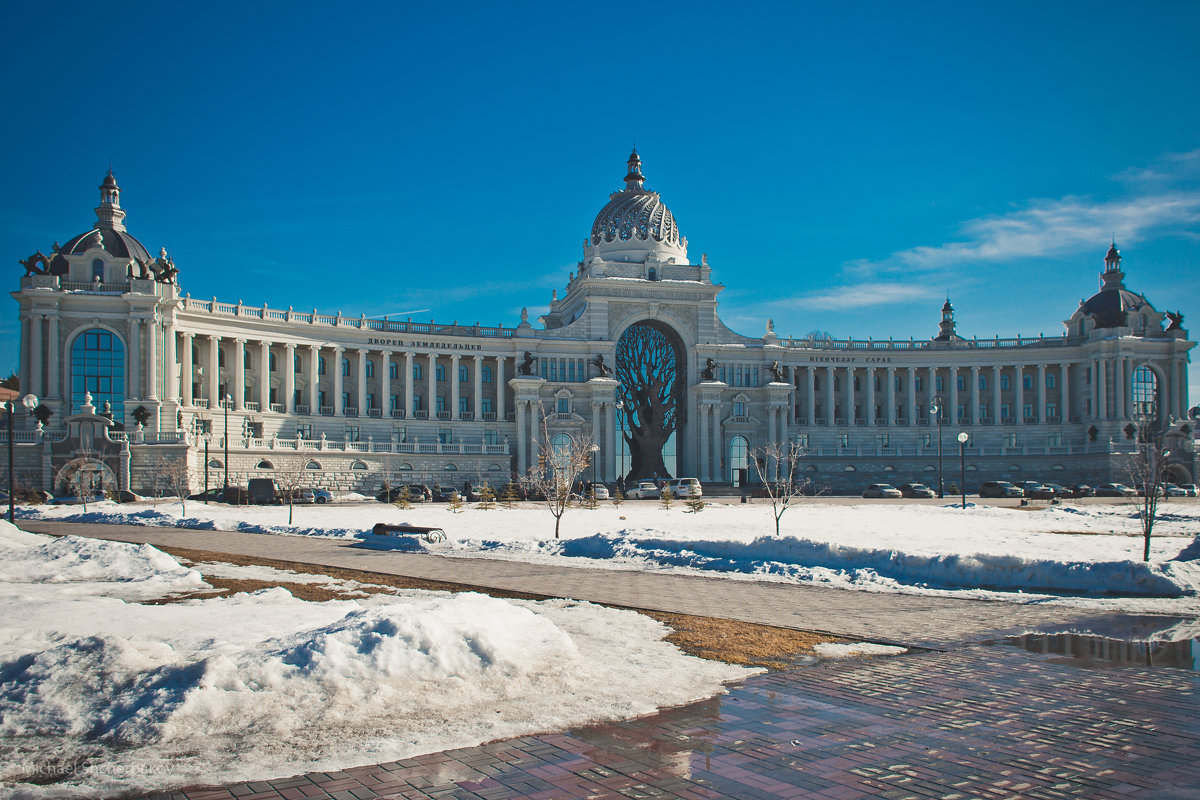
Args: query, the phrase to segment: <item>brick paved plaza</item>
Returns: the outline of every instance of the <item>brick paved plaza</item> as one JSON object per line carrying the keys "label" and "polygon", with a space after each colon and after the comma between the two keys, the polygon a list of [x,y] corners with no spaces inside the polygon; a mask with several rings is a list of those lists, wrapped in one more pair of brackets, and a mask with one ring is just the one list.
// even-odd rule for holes
{"label": "brick paved plaza", "polygon": [[[29,523],[27,529],[80,534],[282,558],[285,547],[296,560],[425,577],[520,590],[694,613],[720,607],[724,616],[910,643],[937,643],[938,649],[891,657],[828,663],[750,678],[722,696],[635,720],[517,738],[390,763],[225,787],[197,787],[149,796],[156,800],[442,798],[811,798],[839,800],[858,798],[1144,798],[1158,800],[1200,799],[1200,672],[1174,667],[1121,666],[1026,652],[1011,646],[973,644],[1000,630],[1084,620],[1069,609],[864,593],[733,581],[358,551],[326,541],[222,532]],[[1119,614],[1100,619],[1119,627]]]}

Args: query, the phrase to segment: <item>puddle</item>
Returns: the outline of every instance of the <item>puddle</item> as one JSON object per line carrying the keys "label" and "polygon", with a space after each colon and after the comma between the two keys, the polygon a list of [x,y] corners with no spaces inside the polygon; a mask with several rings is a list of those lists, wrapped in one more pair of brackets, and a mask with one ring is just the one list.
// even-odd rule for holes
{"label": "puddle", "polygon": [[1176,641],[1154,641],[1112,638],[1093,634],[1067,633],[1028,633],[987,643],[1020,647],[1030,653],[1063,656],[1052,660],[1077,666],[1098,668],[1131,666],[1168,667],[1200,671],[1200,639],[1193,638]]}

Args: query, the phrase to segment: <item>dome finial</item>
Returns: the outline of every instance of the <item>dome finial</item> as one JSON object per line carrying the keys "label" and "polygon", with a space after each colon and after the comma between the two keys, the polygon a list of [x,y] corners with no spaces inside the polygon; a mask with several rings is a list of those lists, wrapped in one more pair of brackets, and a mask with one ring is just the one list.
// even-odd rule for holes
{"label": "dome finial", "polygon": [[633,149],[627,162],[628,172],[624,179],[626,183],[626,191],[643,191],[644,177],[641,171],[641,161],[635,146]]}
{"label": "dome finial", "polygon": [[120,206],[120,190],[110,165],[99,189],[101,193],[101,204],[95,210],[98,220],[95,228],[125,231],[124,223],[125,213]]}

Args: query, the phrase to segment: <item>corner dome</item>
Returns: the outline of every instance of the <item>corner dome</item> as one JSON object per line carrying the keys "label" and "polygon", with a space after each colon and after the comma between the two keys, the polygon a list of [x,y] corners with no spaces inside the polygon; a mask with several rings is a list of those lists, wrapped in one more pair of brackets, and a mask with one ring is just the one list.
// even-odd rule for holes
{"label": "corner dome", "polygon": [[144,245],[127,231],[124,224],[125,212],[119,204],[120,189],[110,168],[100,185],[101,203],[96,209],[97,221],[92,229],[71,238],[58,249],[58,256],[80,255],[95,247],[100,247],[116,259],[134,259],[148,264],[152,259]]}
{"label": "corner dome", "polygon": [[686,239],[682,237],[672,213],[657,193],[645,189],[640,158],[635,149],[628,159],[628,172],[625,178],[626,188],[611,195],[608,203],[600,210],[593,223],[585,256],[597,256],[612,261],[644,261],[652,254],[660,261],[687,264]]}
{"label": "corner dome", "polygon": [[1159,315],[1150,305],[1144,296],[1126,289],[1124,282],[1125,273],[1121,270],[1121,254],[1113,242],[1104,259],[1105,268],[1101,275],[1101,287],[1098,292],[1082,302],[1078,313],[1091,319],[1095,329],[1104,329],[1132,327],[1130,315],[1149,315],[1157,320]]}

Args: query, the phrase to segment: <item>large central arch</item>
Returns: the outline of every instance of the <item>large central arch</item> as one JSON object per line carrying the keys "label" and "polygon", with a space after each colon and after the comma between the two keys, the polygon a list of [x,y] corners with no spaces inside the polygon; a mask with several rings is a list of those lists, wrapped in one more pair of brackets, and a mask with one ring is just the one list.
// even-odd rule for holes
{"label": "large central arch", "polygon": [[681,338],[669,325],[653,320],[643,320],[628,326],[618,340],[616,350],[616,368],[619,426],[630,460],[626,480],[672,477],[677,463],[678,447],[686,418],[685,388],[686,384],[686,349]]}

